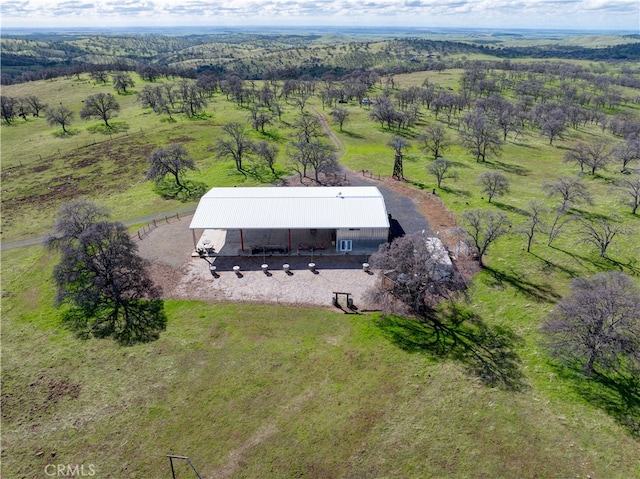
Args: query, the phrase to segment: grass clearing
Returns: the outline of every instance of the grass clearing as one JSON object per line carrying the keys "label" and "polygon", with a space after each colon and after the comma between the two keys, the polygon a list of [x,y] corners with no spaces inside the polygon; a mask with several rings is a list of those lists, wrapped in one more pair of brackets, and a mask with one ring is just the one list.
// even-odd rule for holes
{"label": "grass clearing", "polygon": [[[561,382],[548,383],[547,371],[526,371],[534,386],[518,393],[488,388],[463,372],[455,362],[444,361],[427,351],[410,353],[388,342],[374,315],[348,316],[324,309],[170,301],[166,305],[170,320],[167,330],[157,342],[124,348],[109,341],[80,341],[58,326],[49,275],[54,259],[40,251],[18,250],[3,262],[6,290],[13,306],[3,311],[3,471],[7,477],[39,477],[48,463],[94,464],[99,477],[160,477],[170,470],[164,453],[187,454],[204,477],[343,477],[347,475],[385,477],[475,477],[582,476],[622,478],[638,475],[637,444],[607,415],[580,398]],[[38,344],[25,356],[25,346]]]}

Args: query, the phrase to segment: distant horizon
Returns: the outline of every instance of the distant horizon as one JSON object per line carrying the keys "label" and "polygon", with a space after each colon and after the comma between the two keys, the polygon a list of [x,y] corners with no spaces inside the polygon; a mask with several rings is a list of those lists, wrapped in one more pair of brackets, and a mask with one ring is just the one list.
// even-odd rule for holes
{"label": "distant horizon", "polygon": [[368,0],[361,2],[354,0],[324,0],[313,2],[302,0],[218,0],[214,3],[207,0],[22,0],[3,0],[0,4],[0,16],[3,29],[48,29],[129,28],[133,27],[158,28],[167,27],[171,28],[186,27],[196,28],[287,27],[314,28],[320,25],[351,28],[354,24],[385,28],[465,28],[555,30],[640,32],[640,3],[636,0],[496,0]]}
{"label": "distant horizon", "polygon": [[2,27],[2,32],[24,32],[28,33],[57,32],[81,32],[138,31],[261,31],[269,30],[274,31],[280,30],[285,31],[300,30],[310,32],[314,31],[383,32],[410,32],[414,31],[426,33],[433,32],[459,32],[496,33],[521,32],[531,34],[539,33],[546,34],[554,33],[577,34],[593,34],[640,35],[640,32],[631,29],[593,28],[542,28],[504,27],[432,26],[390,26],[374,25],[370,26],[354,25],[271,25],[254,24],[238,25],[146,25],[129,25],[97,26],[93,25],[30,27]]}

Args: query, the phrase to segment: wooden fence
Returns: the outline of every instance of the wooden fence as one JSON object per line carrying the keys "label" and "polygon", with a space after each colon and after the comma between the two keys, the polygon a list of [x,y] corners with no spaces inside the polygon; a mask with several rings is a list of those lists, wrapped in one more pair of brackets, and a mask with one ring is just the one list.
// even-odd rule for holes
{"label": "wooden fence", "polygon": [[[152,231],[164,224],[169,224],[173,220],[180,220],[179,212],[174,215],[170,216],[165,216],[164,218],[154,219],[150,222],[145,225],[140,229],[135,234],[131,236],[134,242],[138,242],[142,240]],[[184,212],[182,216],[185,216]]]}

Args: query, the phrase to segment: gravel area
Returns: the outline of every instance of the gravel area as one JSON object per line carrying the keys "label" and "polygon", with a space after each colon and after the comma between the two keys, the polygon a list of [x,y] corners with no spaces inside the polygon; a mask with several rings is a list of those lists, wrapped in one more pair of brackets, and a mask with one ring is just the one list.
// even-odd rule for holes
{"label": "gravel area", "polygon": [[[311,256],[268,256],[265,260],[269,266],[268,275],[262,271],[263,257],[226,257],[208,258],[216,267],[216,277],[212,276],[207,260],[191,256],[193,249],[193,240],[189,226],[192,216],[184,216],[167,224],[162,222],[137,243],[140,255],[151,262],[151,274],[155,283],[162,287],[165,298],[213,301],[251,302],[331,306],[335,291],[350,293],[356,307],[369,310],[375,306],[365,302],[365,292],[377,282],[377,276],[363,272],[362,263],[368,259],[363,256],[345,256],[319,255],[314,257],[315,273],[309,270],[308,264],[312,261]],[[287,262],[290,266],[290,273],[286,274],[282,267]],[[232,268],[240,265],[240,274],[236,274]],[[340,301],[345,306],[345,297],[341,296]]]}

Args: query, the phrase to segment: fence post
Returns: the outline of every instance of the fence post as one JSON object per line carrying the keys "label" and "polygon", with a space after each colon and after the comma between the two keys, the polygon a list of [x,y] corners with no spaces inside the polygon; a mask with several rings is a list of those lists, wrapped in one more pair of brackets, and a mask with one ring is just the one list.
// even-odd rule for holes
{"label": "fence post", "polygon": [[157,227],[156,219],[153,220],[154,227],[158,228]]}
{"label": "fence post", "polygon": [[137,231],[139,232],[137,232],[139,240],[141,240],[142,239],[140,234],[140,230]]}

